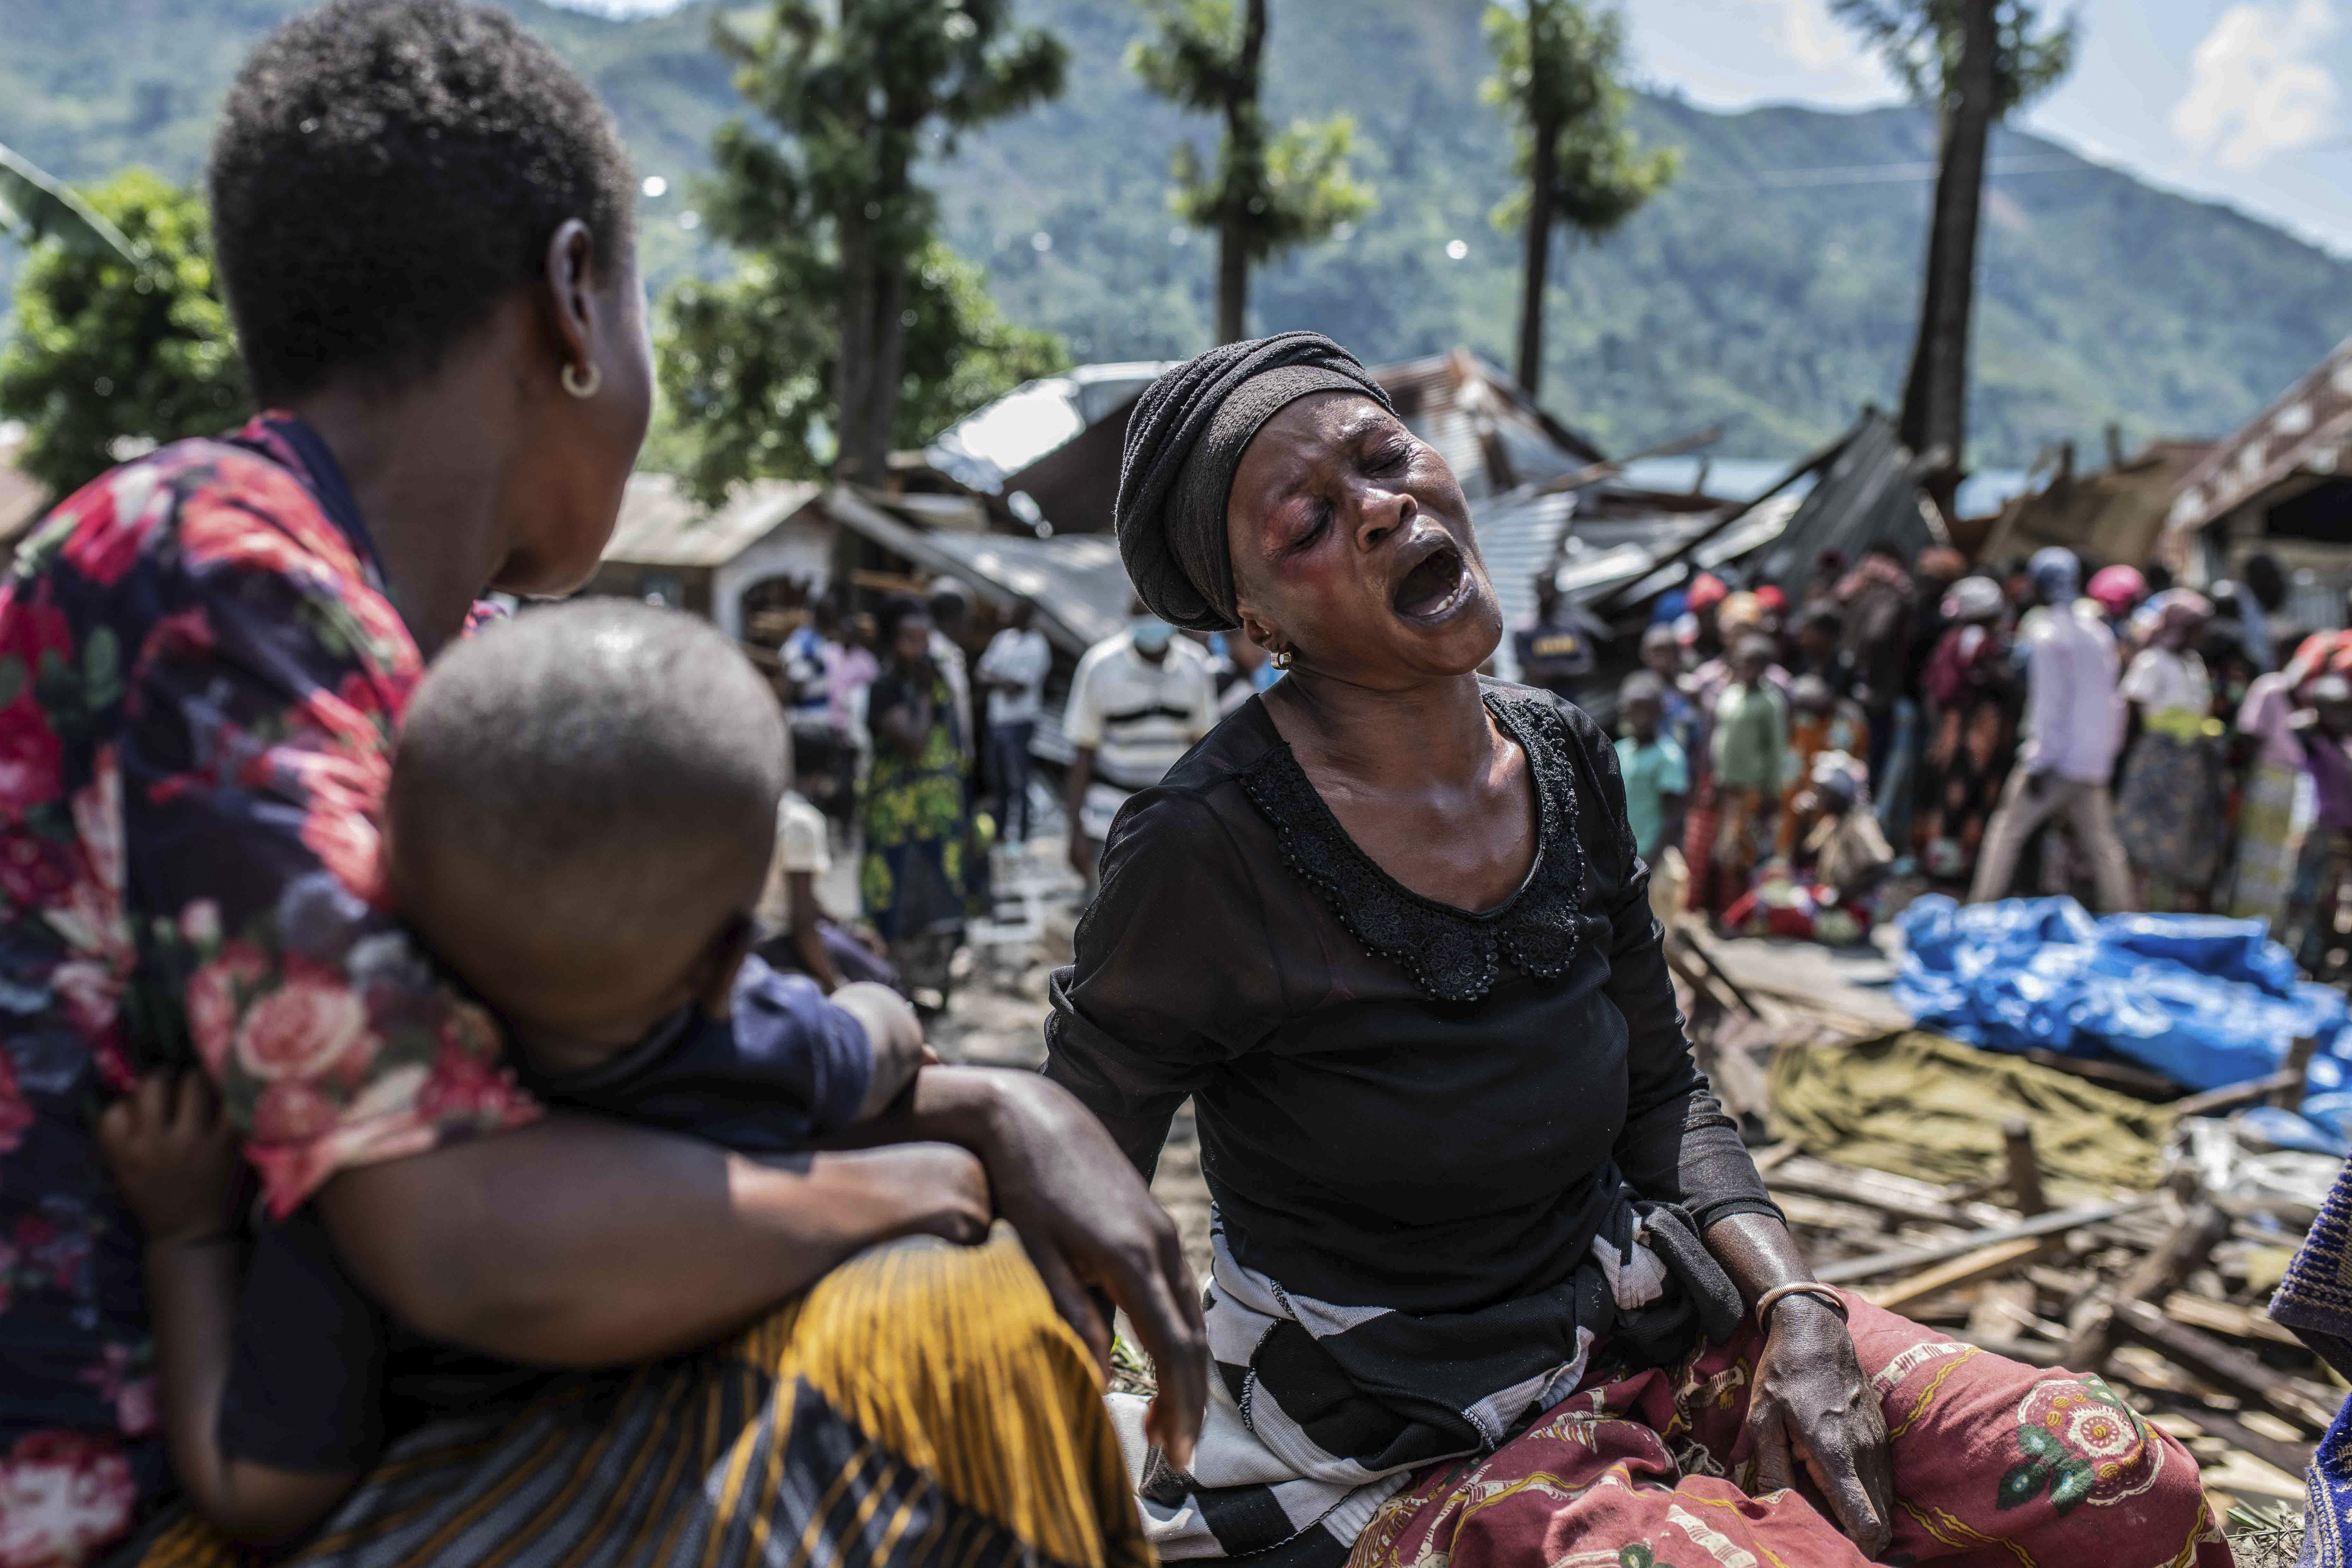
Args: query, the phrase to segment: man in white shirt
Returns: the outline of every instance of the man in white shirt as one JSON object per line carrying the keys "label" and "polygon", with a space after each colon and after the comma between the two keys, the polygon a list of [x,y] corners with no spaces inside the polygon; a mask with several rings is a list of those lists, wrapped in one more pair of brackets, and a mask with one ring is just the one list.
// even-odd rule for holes
{"label": "man in white shirt", "polygon": [[1162,621],[1146,616],[1089,649],[1077,668],[1066,710],[1065,732],[1075,751],[1066,789],[1070,864],[1090,882],[1112,820],[1129,795],[1160,783],[1171,767],[1213,728],[1219,717],[1210,658],[1202,648]]}
{"label": "man in white shirt", "polygon": [[2079,597],[2079,565],[2071,552],[2054,545],[2037,553],[2029,564],[2042,606],[2029,614],[2020,631],[2029,657],[2026,733],[1999,805],[1987,826],[1969,894],[1970,902],[2006,897],[2022,846],[2037,827],[2063,811],[2072,823],[2080,847],[2090,861],[2103,913],[2127,910],[2134,900],[2126,858],[2115,828],[2109,781],[2124,729],[2116,642],[2096,603]]}
{"label": "man in white shirt", "polygon": [[996,798],[1000,829],[1007,842],[1025,842],[1031,824],[1028,796],[1031,774],[1030,747],[1042,707],[1043,689],[1051,666],[1051,651],[1044,635],[1033,627],[1033,607],[1024,602],[1015,607],[1006,627],[997,633],[982,654],[974,671],[976,684],[986,691],[987,728],[983,763],[988,786]]}

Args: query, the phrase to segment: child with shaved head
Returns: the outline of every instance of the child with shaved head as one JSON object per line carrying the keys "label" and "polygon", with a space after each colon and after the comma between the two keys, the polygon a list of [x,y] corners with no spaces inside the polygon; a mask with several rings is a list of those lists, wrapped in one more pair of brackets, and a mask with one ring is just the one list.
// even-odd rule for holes
{"label": "child with shaved head", "polygon": [[[909,1084],[924,1053],[912,1009],[884,986],[853,984],[826,999],[806,977],[780,975],[749,952],[789,771],[787,731],[767,685],[728,639],[696,619],[620,600],[587,600],[532,612],[451,647],[408,705],[386,799],[385,851],[390,889],[406,921],[503,1023],[517,1076],[546,1101],[649,1123],[753,1153],[784,1154],[880,1111]],[[390,1321],[343,1272],[315,1215],[307,1209],[265,1229],[237,1303],[166,1286],[156,1294],[166,1422],[176,1468],[198,1509],[240,1540],[283,1544],[315,1526],[398,1431],[436,1413],[472,1408],[544,1374],[425,1343]],[[139,1213],[165,1187],[210,1183],[226,1194],[231,1146],[197,1089],[155,1088],[110,1111],[100,1136]]]}

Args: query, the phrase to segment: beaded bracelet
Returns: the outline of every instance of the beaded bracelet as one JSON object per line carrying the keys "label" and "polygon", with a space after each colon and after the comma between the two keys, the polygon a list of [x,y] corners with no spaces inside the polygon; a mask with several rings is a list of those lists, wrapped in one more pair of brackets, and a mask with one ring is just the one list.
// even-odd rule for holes
{"label": "beaded bracelet", "polygon": [[1816,1280],[1799,1280],[1774,1287],[1760,1295],[1755,1306],[1755,1317],[1759,1326],[1768,1326],[1769,1312],[1780,1300],[1794,1295],[1808,1295],[1824,1301],[1843,1321],[1848,1316],[1848,1309],[1841,1294],[1832,1286]]}

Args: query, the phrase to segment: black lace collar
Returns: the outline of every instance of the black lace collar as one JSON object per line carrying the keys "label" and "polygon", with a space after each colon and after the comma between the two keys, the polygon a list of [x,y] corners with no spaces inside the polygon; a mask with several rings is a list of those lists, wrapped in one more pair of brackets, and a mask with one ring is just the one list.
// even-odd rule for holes
{"label": "black lace collar", "polygon": [[1371,951],[1402,965],[1424,993],[1443,1002],[1472,1002],[1488,993],[1505,959],[1532,977],[1553,979],[1569,971],[1591,917],[1583,915],[1587,867],[1578,832],[1572,740],[1559,711],[1538,698],[1488,690],[1486,706],[1528,756],[1538,795],[1538,852],[1526,879],[1508,900],[1486,911],[1472,912],[1413,892],[1389,876],[1355,843],[1312,785],[1288,745],[1277,737],[1263,757],[1237,775],[1244,791],[1274,828],[1286,863],[1317,890],[1344,926]]}

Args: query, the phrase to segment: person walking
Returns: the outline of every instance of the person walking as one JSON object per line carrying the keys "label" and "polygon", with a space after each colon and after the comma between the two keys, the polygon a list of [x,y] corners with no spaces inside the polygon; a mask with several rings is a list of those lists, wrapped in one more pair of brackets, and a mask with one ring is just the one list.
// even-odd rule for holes
{"label": "person walking", "polygon": [[1220,716],[1209,654],[1159,616],[1142,615],[1126,629],[1094,646],[1080,661],[1068,698],[1063,730],[1074,751],[1066,790],[1069,864],[1091,887],[1102,844],[1129,795],[1158,784],[1174,764],[1214,727]]}
{"label": "person walking", "polygon": [[2052,546],[2037,553],[2029,566],[2043,613],[2030,616],[2021,633],[2026,647],[2028,678],[2026,738],[1984,837],[1969,900],[1980,902],[2006,896],[2023,843],[2041,824],[2063,812],[2090,863],[2103,911],[2125,910],[2133,903],[2131,881],[2107,784],[2123,732],[2116,643],[2100,605],[2079,596],[2080,563],[2064,549]]}
{"label": "person walking", "polygon": [[983,758],[986,784],[995,799],[1001,834],[1007,842],[1025,843],[1032,824],[1028,795],[1032,771],[1030,748],[1042,708],[1044,684],[1051,666],[1051,651],[1044,634],[1034,627],[1034,606],[1024,601],[1014,606],[1006,626],[994,635],[974,670],[978,684],[986,690],[988,728]]}

